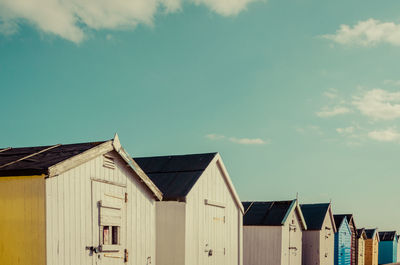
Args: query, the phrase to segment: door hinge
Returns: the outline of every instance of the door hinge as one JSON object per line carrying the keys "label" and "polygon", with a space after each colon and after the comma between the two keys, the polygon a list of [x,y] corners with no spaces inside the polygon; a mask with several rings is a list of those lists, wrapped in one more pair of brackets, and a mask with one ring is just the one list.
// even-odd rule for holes
{"label": "door hinge", "polygon": [[128,201],[128,193],[125,193],[125,203],[129,202]]}
{"label": "door hinge", "polygon": [[126,248],[124,251],[124,262],[127,263],[128,261],[128,251]]}

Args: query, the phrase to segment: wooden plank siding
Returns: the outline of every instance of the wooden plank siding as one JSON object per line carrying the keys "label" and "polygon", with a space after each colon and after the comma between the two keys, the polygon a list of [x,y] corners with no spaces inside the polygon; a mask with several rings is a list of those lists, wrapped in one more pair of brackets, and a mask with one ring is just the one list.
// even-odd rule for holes
{"label": "wooden plank siding", "polygon": [[67,171],[57,176],[46,179],[46,198],[47,202],[46,213],[47,225],[46,229],[47,265],[92,264],[92,256],[86,247],[94,245],[92,234],[92,210],[91,185],[92,181],[102,182],[123,187],[127,189],[127,205],[126,209],[127,215],[126,219],[127,225],[126,244],[129,255],[127,264],[156,264],[155,245],[155,200],[143,183],[139,182],[132,171],[128,169],[125,162],[113,151],[106,154],[115,160],[115,169],[108,168],[103,166],[103,156],[98,156],[93,159]]}
{"label": "wooden plank siding", "polygon": [[364,238],[361,237],[357,239],[357,265],[365,265],[365,242]]}
{"label": "wooden plank siding", "polygon": [[[223,172],[218,164],[218,160],[214,159],[207,168],[189,193],[186,199],[186,229],[185,238],[186,245],[185,265],[197,264],[206,265],[242,265],[241,247],[242,235],[240,232],[242,215],[241,211],[229,189]],[[212,239],[207,233],[211,221],[212,223],[216,213],[208,208],[216,206],[206,205],[206,200],[213,201],[225,206],[224,207],[225,224],[222,229],[215,231],[216,236],[224,239],[222,248],[226,250],[217,249],[213,251],[225,251],[224,257],[217,262],[211,260],[206,251],[206,244],[211,244]]]}
{"label": "wooden plank siding", "polygon": [[9,265],[42,265],[46,264],[46,251],[45,206],[45,185],[44,176],[20,176],[16,177],[0,177],[0,264]]}
{"label": "wooden plank siding", "polygon": [[353,217],[351,218],[349,222],[349,227],[351,231],[351,260],[350,264],[352,265],[356,265],[357,263],[356,246],[357,248],[357,232]]}
{"label": "wooden plank siding", "polygon": [[339,228],[338,226],[337,229],[338,229],[336,234],[335,235],[335,265],[350,265],[351,261],[351,243],[352,237],[350,228],[346,218],[344,218],[342,223]]}
{"label": "wooden plank siding", "polygon": [[378,265],[378,245],[379,243],[376,235],[374,238],[365,240],[365,265]]}

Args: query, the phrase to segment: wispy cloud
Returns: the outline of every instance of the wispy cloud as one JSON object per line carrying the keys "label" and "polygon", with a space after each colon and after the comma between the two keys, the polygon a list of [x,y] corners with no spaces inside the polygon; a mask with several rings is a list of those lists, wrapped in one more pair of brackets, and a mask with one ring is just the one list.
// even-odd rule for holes
{"label": "wispy cloud", "polygon": [[400,80],[384,80],[384,82],[382,82],[386,85],[399,86],[400,86]]}
{"label": "wispy cloud", "polygon": [[184,1],[197,5],[204,5],[212,11],[223,16],[234,16],[246,9],[248,4],[257,0],[129,0],[115,0],[111,1],[107,0],[70,0],[66,1],[52,0],[0,0],[0,33],[10,35],[17,32],[20,24],[27,23],[32,25],[42,32],[49,34],[53,34],[73,42],[78,43],[82,42],[87,36],[88,30],[99,30],[103,29],[114,30],[134,29],[138,24],[153,25],[154,17],[159,13],[172,13],[181,11],[183,6]]}
{"label": "wispy cloud", "polygon": [[364,115],[375,120],[392,120],[400,117],[400,92],[390,92],[385,90],[379,89],[374,89],[365,92],[360,96],[355,96],[353,101],[353,105]]}
{"label": "wispy cloud", "polygon": [[337,30],[335,34],[331,34],[323,35],[322,37],[333,41],[339,44],[344,45],[352,45],[369,46],[373,46],[381,43],[385,43],[390,44],[396,46],[400,46],[400,24],[396,24],[392,22],[382,22],[378,20],[374,19],[369,19],[367,20],[358,22],[357,24],[352,27],[344,24]]}
{"label": "wispy cloud", "polygon": [[319,117],[324,118],[331,117],[339,115],[342,115],[350,112],[350,109],[346,107],[342,106],[336,106],[332,108],[331,109],[327,107],[323,107],[320,111],[316,112],[316,115]]}
{"label": "wispy cloud", "polygon": [[225,137],[224,135],[212,134],[207,134],[205,137],[211,140],[221,140],[225,138]]}
{"label": "wispy cloud", "polygon": [[337,89],[333,88],[331,88],[329,89],[323,93],[325,97],[327,97],[331,99],[334,99],[338,97],[338,93]]}
{"label": "wispy cloud", "polygon": [[372,131],[368,133],[368,137],[374,140],[384,142],[392,142],[399,141],[400,139],[400,132],[399,132],[392,128],[389,128],[385,130],[378,130]]}
{"label": "wispy cloud", "polygon": [[336,130],[339,134],[346,135],[353,134],[355,130],[356,129],[352,126],[348,126],[350,127],[341,128],[337,128]]}
{"label": "wispy cloud", "polygon": [[227,140],[233,143],[245,145],[264,145],[270,143],[270,140],[264,140],[260,138],[243,138],[231,137],[227,137],[223,135],[217,134],[208,134],[204,136],[207,138],[207,139],[216,141],[221,140]]}
{"label": "wispy cloud", "polygon": [[269,143],[259,138],[252,138],[254,139],[248,138],[238,138],[233,137],[229,138],[229,140],[234,143],[246,145],[263,145]]}

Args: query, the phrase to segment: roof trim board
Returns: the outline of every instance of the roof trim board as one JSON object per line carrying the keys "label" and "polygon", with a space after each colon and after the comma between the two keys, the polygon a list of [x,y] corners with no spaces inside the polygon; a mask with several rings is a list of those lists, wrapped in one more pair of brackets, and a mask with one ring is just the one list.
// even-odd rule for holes
{"label": "roof trim board", "polygon": [[285,216],[282,221],[282,225],[284,225],[287,220],[288,216],[295,210],[296,210],[300,218],[301,222],[302,225],[304,230],[307,230],[307,227],[306,222],[303,215],[299,205],[297,199],[294,199],[291,204],[288,211],[287,212]]}
{"label": "roof trim board", "polygon": [[7,147],[9,148],[0,149],[0,153],[11,149],[11,147]]}
{"label": "roof trim board", "polygon": [[209,168],[212,163],[216,163],[221,172],[232,195],[237,206],[240,210],[243,215],[244,213],[244,208],[236,190],[233,184],[225,166],[219,153],[217,153],[215,157],[212,159],[210,163],[207,167],[203,172],[203,174]]}
{"label": "roof trim board", "polygon": [[144,172],[129,155],[122,147],[117,134],[115,134],[114,139],[105,142],[70,158],[60,162],[48,168],[48,177],[54,177],[68,170],[76,167],[100,155],[102,155],[114,150],[119,154],[119,155],[138,176],[141,182],[143,182],[150,190],[154,194],[157,199],[162,200],[162,193]]}

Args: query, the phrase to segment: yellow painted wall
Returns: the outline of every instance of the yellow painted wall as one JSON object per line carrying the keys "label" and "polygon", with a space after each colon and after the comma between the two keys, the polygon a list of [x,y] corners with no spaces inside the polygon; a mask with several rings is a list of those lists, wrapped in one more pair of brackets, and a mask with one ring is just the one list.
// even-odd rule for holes
{"label": "yellow painted wall", "polygon": [[45,265],[45,237],[45,183],[44,176],[20,176],[16,177],[0,177],[0,265]]}

